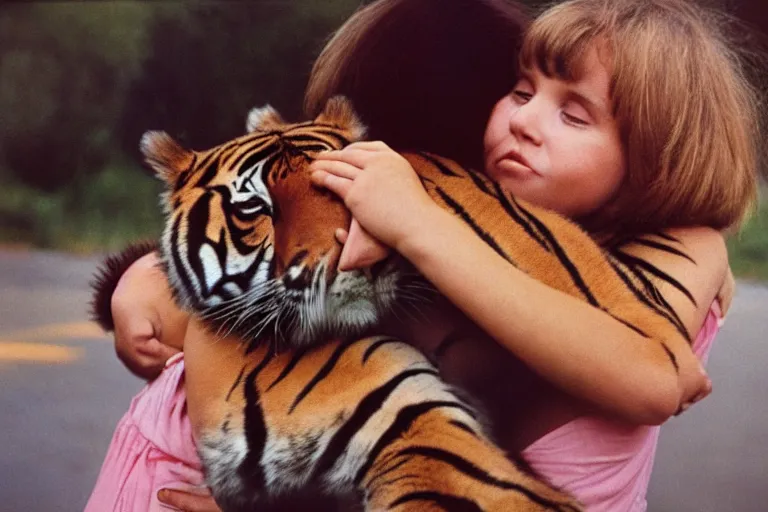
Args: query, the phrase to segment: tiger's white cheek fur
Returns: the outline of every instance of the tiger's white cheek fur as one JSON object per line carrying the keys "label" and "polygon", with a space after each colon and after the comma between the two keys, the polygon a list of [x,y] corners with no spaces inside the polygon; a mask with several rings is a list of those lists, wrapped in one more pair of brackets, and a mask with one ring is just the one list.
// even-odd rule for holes
{"label": "tiger's white cheek fur", "polygon": [[205,282],[208,291],[212,289],[213,286],[221,280],[223,273],[214,249],[209,244],[205,244],[201,247],[199,256],[202,262]]}
{"label": "tiger's white cheek fur", "polygon": [[381,313],[380,302],[376,288],[365,276],[358,272],[341,272],[330,287],[326,303],[326,307],[333,324],[349,328],[364,328],[378,321]]}
{"label": "tiger's white cheek fur", "polygon": [[248,452],[247,441],[243,433],[230,432],[225,435],[219,432],[204,432],[201,436],[197,449],[206,469],[206,483],[212,488],[217,490],[217,494],[223,496],[243,496],[245,489],[244,484],[237,471],[242,464]]}

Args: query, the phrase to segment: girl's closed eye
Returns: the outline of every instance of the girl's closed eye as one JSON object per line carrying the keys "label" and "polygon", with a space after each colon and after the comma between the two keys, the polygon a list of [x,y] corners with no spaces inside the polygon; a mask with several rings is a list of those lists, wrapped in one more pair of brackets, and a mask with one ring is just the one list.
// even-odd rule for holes
{"label": "girl's closed eye", "polygon": [[567,105],[562,111],[562,117],[566,123],[577,126],[586,126],[592,123],[588,112],[583,108],[576,104],[574,105]]}
{"label": "girl's closed eye", "polygon": [[514,87],[511,93],[512,98],[516,103],[521,104],[525,104],[532,98],[534,94],[534,90],[531,84],[527,79],[523,79],[518,82]]}
{"label": "girl's closed eye", "polygon": [[516,89],[512,91],[512,96],[515,101],[520,104],[526,103],[532,98],[533,94],[529,92],[520,89]]}

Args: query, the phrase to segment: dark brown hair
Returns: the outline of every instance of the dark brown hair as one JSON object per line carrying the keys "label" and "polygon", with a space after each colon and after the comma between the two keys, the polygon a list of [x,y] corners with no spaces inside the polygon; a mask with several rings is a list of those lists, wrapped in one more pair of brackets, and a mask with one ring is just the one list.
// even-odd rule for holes
{"label": "dark brown hair", "polygon": [[333,35],[314,65],[305,97],[305,109],[308,117],[315,117],[330,96],[342,94],[351,99],[356,111],[368,128],[368,139],[381,139],[396,150],[426,150],[454,159],[467,166],[482,168],[482,138],[490,112],[495,102],[510,91],[517,78],[518,53],[528,19],[519,3],[504,0],[379,0],[360,9]]}

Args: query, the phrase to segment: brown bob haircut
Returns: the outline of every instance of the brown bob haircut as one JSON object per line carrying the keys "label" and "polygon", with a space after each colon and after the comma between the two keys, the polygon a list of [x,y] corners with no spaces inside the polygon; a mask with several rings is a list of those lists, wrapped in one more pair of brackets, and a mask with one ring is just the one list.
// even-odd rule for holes
{"label": "brown bob haircut", "polygon": [[523,34],[528,18],[518,3],[504,0],[379,0],[360,9],[333,35],[314,65],[305,96],[305,112],[310,117],[317,115],[330,96],[342,94],[351,99],[356,111],[368,128],[368,139],[384,141],[397,150],[425,150],[451,158],[469,167],[482,169],[482,143],[485,126],[494,104],[511,90],[517,79],[517,62]]}
{"label": "brown bob haircut", "polygon": [[625,152],[627,174],[624,183],[613,201],[582,222],[591,230],[625,233],[645,233],[676,226],[704,225],[720,230],[739,226],[756,199],[759,137],[759,103],[756,89],[748,80],[740,57],[727,39],[724,14],[704,9],[687,0],[571,0],[549,8],[533,22],[526,34],[520,58],[523,70],[537,68],[547,75],[569,80],[578,77],[586,49],[596,44],[611,76],[611,98]]}

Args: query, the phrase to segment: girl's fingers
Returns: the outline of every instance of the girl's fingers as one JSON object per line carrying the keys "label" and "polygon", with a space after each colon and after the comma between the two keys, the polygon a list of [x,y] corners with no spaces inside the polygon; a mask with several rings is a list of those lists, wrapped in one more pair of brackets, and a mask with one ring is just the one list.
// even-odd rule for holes
{"label": "girl's fingers", "polygon": [[391,249],[381,243],[365,231],[355,219],[353,219],[340,256],[338,267],[340,271],[351,270],[357,268],[367,268],[384,259],[389,255]]}
{"label": "girl's fingers", "polygon": [[337,228],[334,233],[335,237],[339,243],[344,244],[345,244],[347,240],[349,235],[348,231],[345,230],[341,228]]}
{"label": "girl's fingers", "polygon": [[336,194],[343,199],[345,198],[354,182],[350,179],[345,178],[322,170],[313,171],[310,177],[311,181],[316,185],[326,188]]}
{"label": "girl's fingers", "polygon": [[360,170],[370,163],[372,157],[384,148],[378,148],[371,146],[364,146],[360,147],[356,145],[361,143],[355,143],[355,145],[348,146],[342,150],[336,151],[330,151],[318,153],[315,157],[315,162],[327,162],[332,161],[345,163],[355,167]]}
{"label": "girl's fingers", "polygon": [[353,180],[361,172],[360,168],[343,160],[338,159],[316,160],[309,166],[312,171],[324,171],[346,179]]}
{"label": "girl's fingers", "polygon": [[314,157],[318,160],[341,160],[345,161],[350,158],[370,156],[368,155],[360,154],[361,152],[368,153],[391,149],[383,142],[381,141],[364,141],[352,143],[340,150],[321,151]]}
{"label": "girl's fingers", "polygon": [[359,141],[351,144],[341,151],[345,151],[355,149],[359,149],[367,151],[378,151],[386,149],[391,149],[382,141]]}
{"label": "girl's fingers", "polygon": [[186,512],[222,512],[210,494],[201,494],[171,489],[161,489],[157,496],[159,501],[165,504]]}

